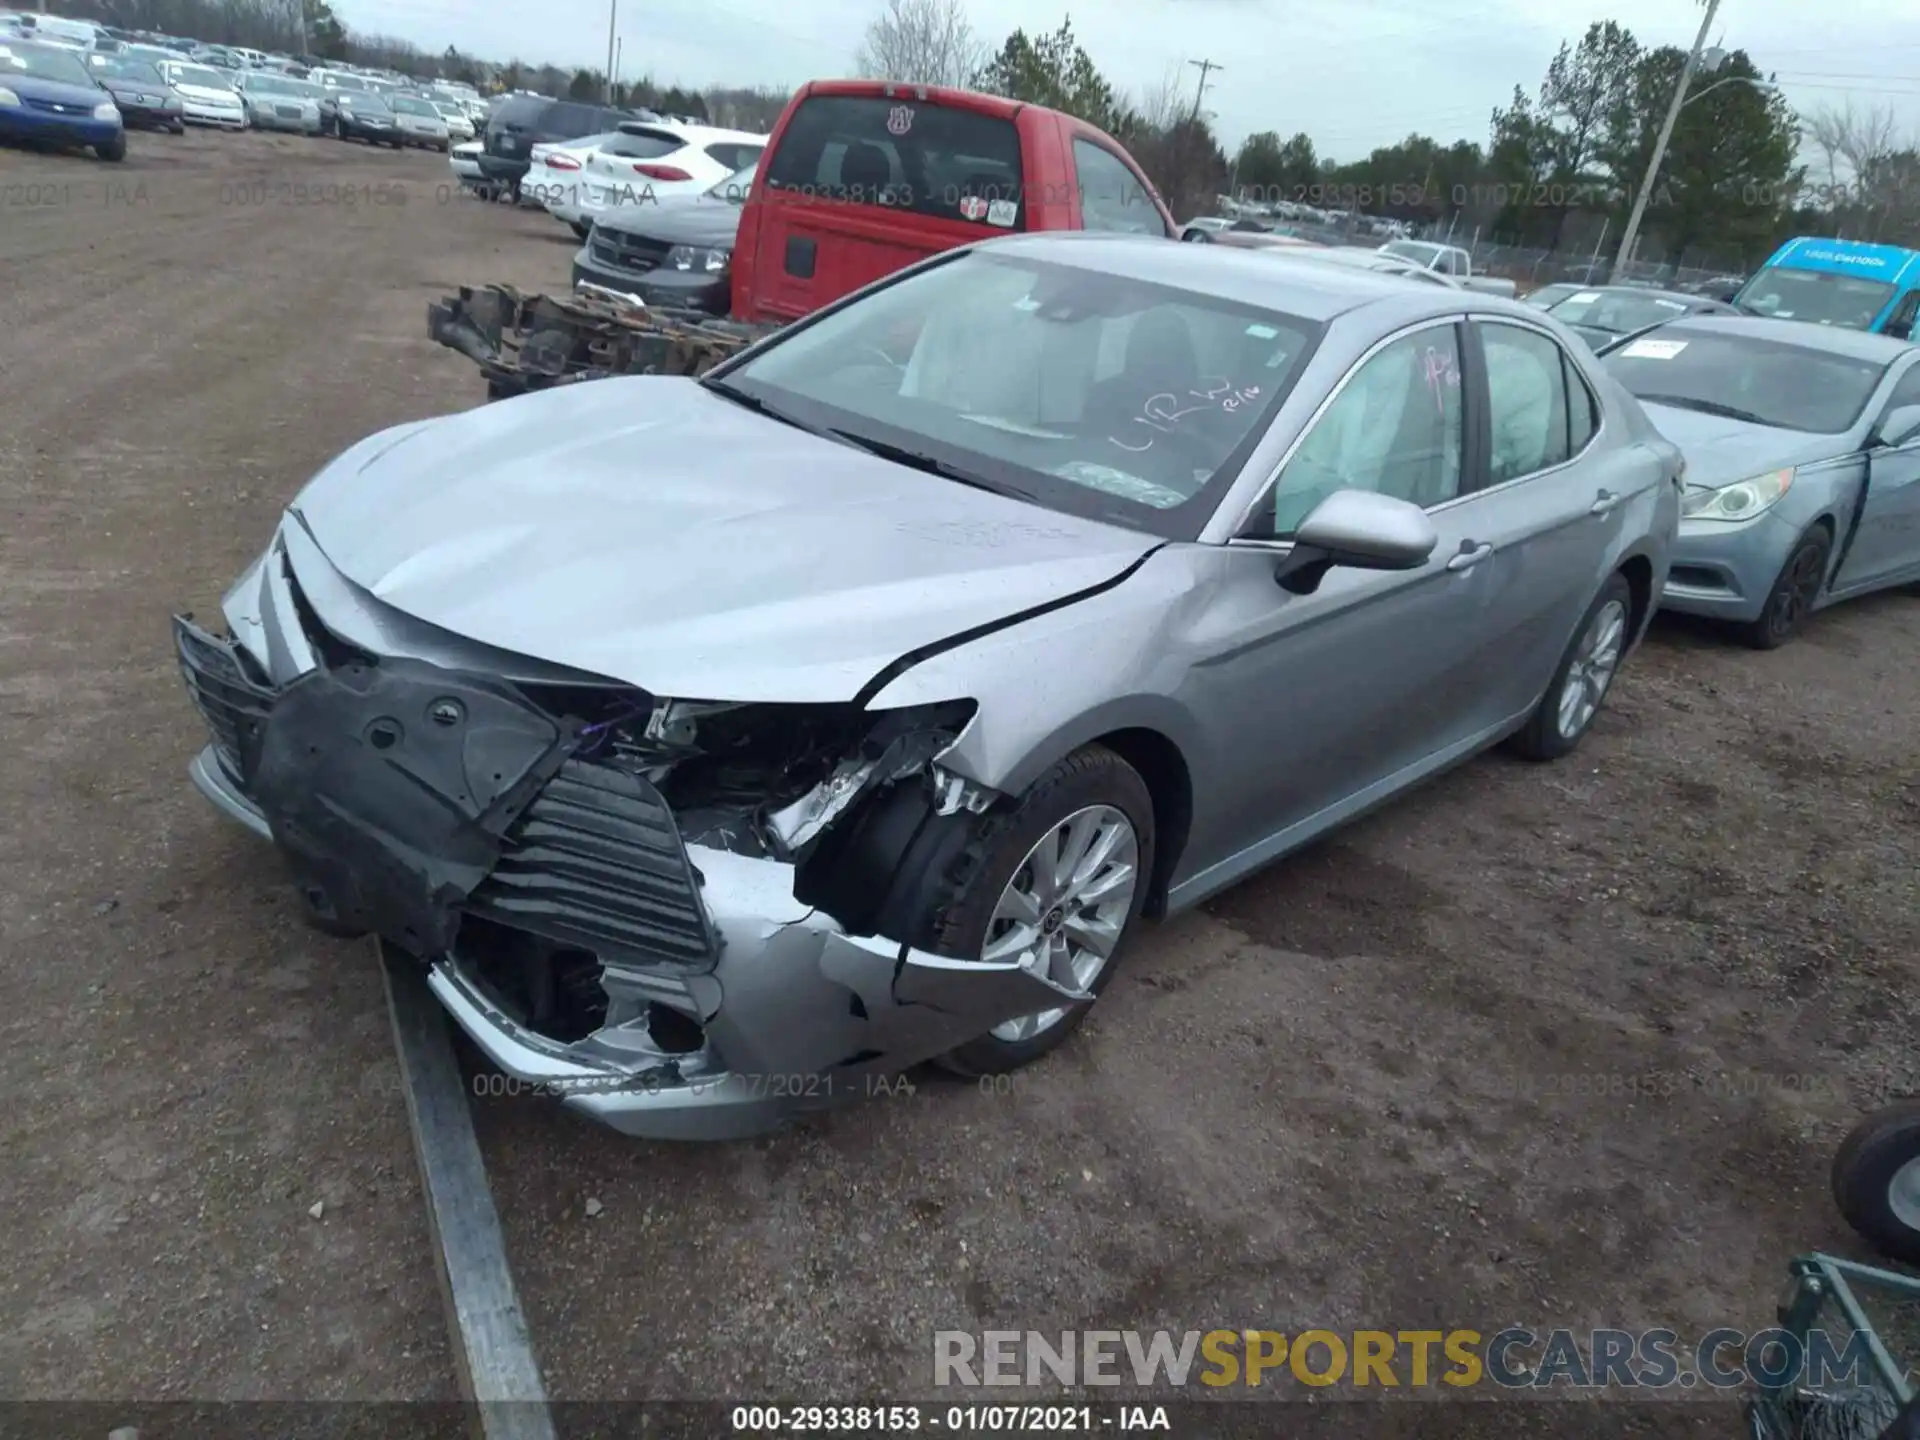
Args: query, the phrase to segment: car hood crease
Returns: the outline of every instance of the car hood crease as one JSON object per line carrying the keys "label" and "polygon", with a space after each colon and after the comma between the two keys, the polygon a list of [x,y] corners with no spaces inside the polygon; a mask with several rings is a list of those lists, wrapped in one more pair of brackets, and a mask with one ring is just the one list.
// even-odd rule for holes
{"label": "car hood crease", "polygon": [[637,377],[563,386],[416,426],[392,443],[358,446],[317,476],[292,506],[329,563],[377,600],[438,627],[494,647],[634,684],[657,694],[716,700],[847,701],[897,658],[1108,584],[1161,542],[1141,532],[1054,512],[907,468],[753,413],[683,378]]}

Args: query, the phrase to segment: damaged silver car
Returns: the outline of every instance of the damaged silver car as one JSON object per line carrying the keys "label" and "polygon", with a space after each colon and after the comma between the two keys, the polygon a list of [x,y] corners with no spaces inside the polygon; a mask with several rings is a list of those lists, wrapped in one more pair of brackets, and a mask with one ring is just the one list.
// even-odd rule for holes
{"label": "damaged silver car", "polygon": [[1504,738],[1534,759],[1566,754],[1585,734],[1660,591],[1678,511],[1678,454],[1568,333],[1512,301],[1223,249],[1094,236],[1014,237],[939,256],[784,330],[697,380],[648,376],[570,385],[369,436],[323,469],[292,502],[268,548],[226,596],[218,630],[176,617],[175,642],[190,692],[213,735],[191,774],[214,804],[277,844],[316,922],[418,955],[438,999],[495,1064],[630,1135],[711,1139],[756,1133],[929,1060],[969,1074],[1008,1070],[1059,1046],[1108,984],[1138,920],[1185,908],[1423,778]]}

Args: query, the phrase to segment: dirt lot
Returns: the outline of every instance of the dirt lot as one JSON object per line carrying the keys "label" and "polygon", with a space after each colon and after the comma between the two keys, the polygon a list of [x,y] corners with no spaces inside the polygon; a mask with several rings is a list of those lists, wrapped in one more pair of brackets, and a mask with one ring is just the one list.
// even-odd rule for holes
{"label": "dirt lot", "polygon": [[[1700,630],[1658,626],[1581,754],[1554,768],[1487,759],[1144,939],[1080,1039],[999,1095],[941,1080],[769,1141],[712,1149],[633,1145],[529,1100],[476,1101],[515,1265],[556,1396],[925,1395],[935,1328],[1669,1325],[1683,1333],[1769,1323],[1788,1256],[1810,1246],[1851,1250],[1823,1189],[1830,1149],[1859,1108],[1907,1079],[1920,908],[1916,885],[1920,600],[1890,595],[1824,618],[1784,653],[1752,655]],[[572,240],[547,217],[450,197],[445,162],[317,141],[198,135],[139,138],[126,165],[0,151],[0,938],[0,1235],[0,1394],[54,1398],[430,1398],[450,1395],[448,1351],[376,971],[367,952],[302,927],[266,850],[210,812],[183,774],[201,736],[168,653],[168,611],[211,606],[307,475],[371,429],[479,402],[473,368],[424,338],[425,302],[461,282],[563,283]]]}

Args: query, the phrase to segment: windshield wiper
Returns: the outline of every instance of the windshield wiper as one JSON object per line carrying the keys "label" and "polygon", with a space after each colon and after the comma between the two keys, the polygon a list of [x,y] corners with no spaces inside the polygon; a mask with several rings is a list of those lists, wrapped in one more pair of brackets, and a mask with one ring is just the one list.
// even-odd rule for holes
{"label": "windshield wiper", "polygon": [[1637,397],[1644,402],[1691,410],[1733,420],[1775,428],[1786,428],[1776,421],[1747,410],[1713,401],[1683,396],[1659,394],[1644,394]]}
{"label": "windshield wiper", "polygon": [[720,395],[749,410],[810,434],[825,436],[832,433],[806,423],[760,398],[723,380],[701,377],[696,383],[712,392]]}
{"label": "windshield wiper", "polygon": [[895,463],[932,475],[995,494],[1033,501],[1034,497],[1029,492],[990,481],[925,453],[843,430],[829,429],[825,433],[850,445]]}

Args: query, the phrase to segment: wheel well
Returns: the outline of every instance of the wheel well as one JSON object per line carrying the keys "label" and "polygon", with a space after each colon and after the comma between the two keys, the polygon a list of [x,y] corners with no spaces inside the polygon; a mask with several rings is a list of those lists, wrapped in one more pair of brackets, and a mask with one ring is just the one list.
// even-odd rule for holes
{"label": "wheel well", "polygon": [[1621,566],[1619,572],[1628,580],[1632,607],[1632,623],[1628,633],[1631,638],[1639,636],[1649,615],[1652,602],[1652,564],[1645,557],[1636,555],[1628,558]]}
{"label": "wheel well", "polygon": [[1163,915],[1171,877],[1190,834],[1193,806],[1190,771],[1177,745],[1160,732],[1136,727],[1100,736],[1095,742],[1117,753],[1142,776],[1154,804],[1154,863],[1144,913],[1152,919]]}

